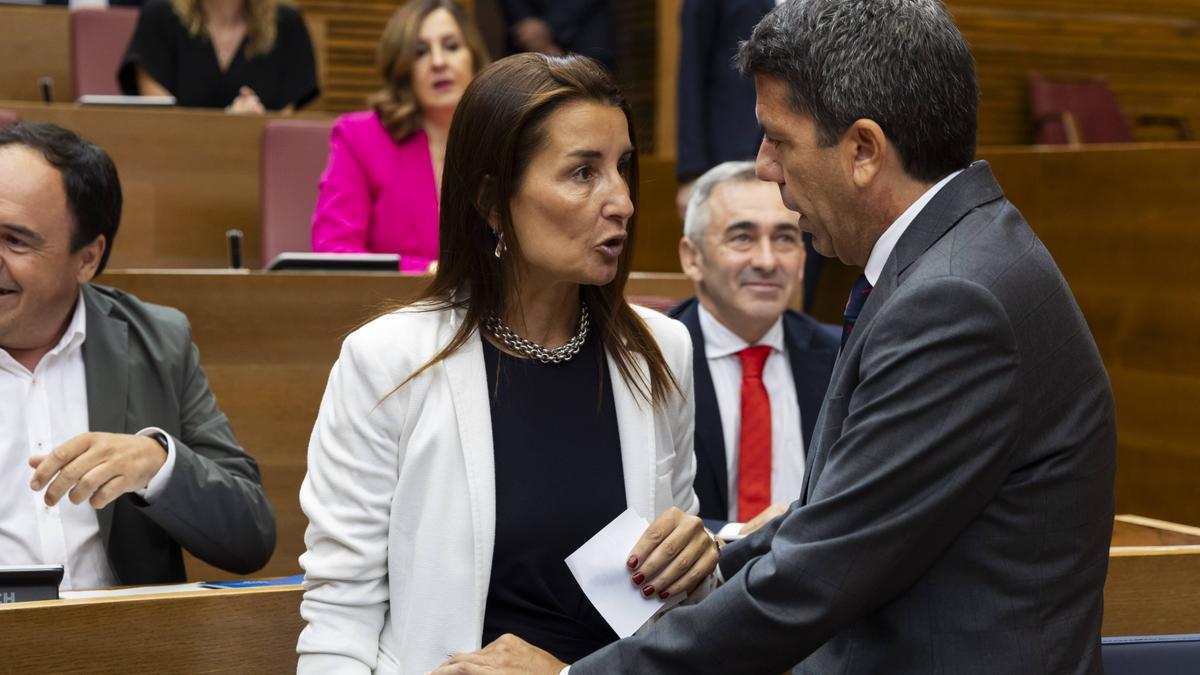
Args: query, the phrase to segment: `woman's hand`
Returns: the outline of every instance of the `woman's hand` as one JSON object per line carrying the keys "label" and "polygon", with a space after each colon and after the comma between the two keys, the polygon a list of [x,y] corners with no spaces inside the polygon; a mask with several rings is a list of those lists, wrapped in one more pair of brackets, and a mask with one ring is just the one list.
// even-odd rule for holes
{"label": "woman's hand", "polygon": [[717,544],[705,529],[701,518],[687,514],[676,507],[672,507],[663,513],[650,525],[634,547],[627,561],[633,583],[638,586],[645,597],[657,596],[663,600],[683,592],[690,592],[714,571],[719,557]]}
{"label": "woman's hand", "polygon": [[240,88],[237,98],[226,108],[226,112],[232,114],[265,114],[265,108],[253,90],[248,87],[244,86]]}

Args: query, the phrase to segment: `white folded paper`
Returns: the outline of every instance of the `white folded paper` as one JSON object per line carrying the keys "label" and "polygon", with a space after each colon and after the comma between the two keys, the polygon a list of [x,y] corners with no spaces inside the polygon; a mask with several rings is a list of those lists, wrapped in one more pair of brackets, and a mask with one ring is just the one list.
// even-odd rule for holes
{"label": "white folded paper", "polygon": [[619,637],[624,638],[633,634],[656,613],[681,601],[687,594],[662,600],[656,597],[645,598],[630,579],[631,572],[625,564],[630,552],[650,523],[630,509],[625,511],[564,560],[584,593]]}

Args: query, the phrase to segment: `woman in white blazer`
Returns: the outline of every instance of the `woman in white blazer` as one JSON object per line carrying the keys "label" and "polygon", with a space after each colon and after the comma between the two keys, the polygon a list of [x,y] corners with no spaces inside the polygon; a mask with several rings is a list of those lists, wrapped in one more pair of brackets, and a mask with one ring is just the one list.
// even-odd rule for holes
{"label": "woman in white blazer", "polygon": [[439,270],[423,298],[371,321],[349,336],[333,369],[312,436],[300,502],[310,521],[301,562],[306,574],[299,671],[424,673],[456,653],[474,650],[503,633],[516,633],[542,648],[540,665],[557,665],[615,638],[575,584],[562,559],[628,507],[652,523],[626,560],[629,578],[645,595],[665,598],[695,589],[716,568],[716,545],[695,514],[691,342],[685,328],[664,316],[626,304],[623,294],[631,257],[638,170],[630,111],[605,70],[590,59],[523,54],[493,63],[473,81],[458,106],[447,148],[441,208]]}

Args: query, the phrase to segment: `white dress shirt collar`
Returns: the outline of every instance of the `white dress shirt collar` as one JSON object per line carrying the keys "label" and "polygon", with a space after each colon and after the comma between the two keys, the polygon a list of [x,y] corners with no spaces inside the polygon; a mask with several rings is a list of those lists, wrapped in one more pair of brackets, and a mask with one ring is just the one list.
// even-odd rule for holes
{"label": "white dress shirt collar", "polygon": [[864,274],[871,285],[876,285],[886,263],[898,241],[916,217],[940,190],[951,180],[963,171],[959,170],[947,175],[925,192],[914,202],[887,228],[874,245],[864,270]]}
{"label": "white dress shirt collar", "polygon": [[[751,345],[744,340],[718,320],[705,307],[702,302],[698,301],[699,319],[702,332],[704,336],[706,358],[713,359],[734,355]],[[756,344],[769,346],[776,352],[784,352],[784,342],[782,316],[780,316],[767,332]]]}
{"label": "white dress shirt collar", "polygon": [[[34,369],[36,371],[50,360],[64,357],[69,355],[81,347],[86,338],[86,309],[82,289],[80,289],[72,316],[64,333],[54,347],[44,355]],[[19,374],[31,372],[22,365],[4,349],[0,349],[0,367]]]}

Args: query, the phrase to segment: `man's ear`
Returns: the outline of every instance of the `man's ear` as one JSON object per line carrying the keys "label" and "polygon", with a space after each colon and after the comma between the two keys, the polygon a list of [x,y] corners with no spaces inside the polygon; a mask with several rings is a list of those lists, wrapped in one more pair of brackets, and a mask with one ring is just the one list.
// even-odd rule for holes
{"label": "man's ear", "polygon": [[695,283],[700,283],[703,277],[703,271],[702,267],[703,259],[703,254],[699,247],[689,237],[685,236],[679,240],[679,255],[681,267],[685,275]]}
{"label": "man's ear", "polygon": [[107,239],[105,235],[98,235],[95,239],[76,252],[78,262],[77,275],[77,281],[81,284],[90,282],[96,275],[107,246]]}
{"label": "man's ear", "polygon": [[869,186],[882,169],[887,153],[891,151],[890,144],[881,127],[875,121],[863,118],[854,122],[843,135],[841,143],[849,164],[849,174],[852,182],[860,189]]}

